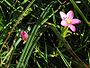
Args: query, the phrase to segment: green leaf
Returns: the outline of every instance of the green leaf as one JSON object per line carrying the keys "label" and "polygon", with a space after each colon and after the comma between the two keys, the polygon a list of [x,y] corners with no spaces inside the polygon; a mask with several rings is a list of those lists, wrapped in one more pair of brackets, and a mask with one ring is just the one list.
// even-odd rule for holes
{"label": "green leaf", "polygon": [[25,4],[28,0],[24,0],[21,4]]}

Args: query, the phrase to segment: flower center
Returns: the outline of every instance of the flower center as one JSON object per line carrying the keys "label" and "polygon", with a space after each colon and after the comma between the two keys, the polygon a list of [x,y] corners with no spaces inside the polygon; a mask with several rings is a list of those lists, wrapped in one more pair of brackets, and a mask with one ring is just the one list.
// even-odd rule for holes
{"label": "flower center", "polygon": [[71,24],[72,20],[69,18],[67,18],[66,22],[69,24]]}

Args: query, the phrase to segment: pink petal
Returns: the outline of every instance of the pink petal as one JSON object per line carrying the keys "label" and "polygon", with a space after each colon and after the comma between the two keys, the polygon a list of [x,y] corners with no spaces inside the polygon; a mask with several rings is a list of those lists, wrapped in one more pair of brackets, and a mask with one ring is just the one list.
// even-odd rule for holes
{"label": "pink petal", "polygon": [[72,19],[72,24],[77,24],[81,23],[81,20],[77,19]]}
{"label": "pink petal", "polygon": [[67,16],[64,12],[60,11],[60,13],[61,19],[65,20],[67,17]]}
{"label": "pink petal", "polygon": [[74,14],[72,10],[71,10],[67,13],[67,17],[71,18],[72,20],[74,16]]}
{"label": "pink petal", "polygon": [[75,26],[70,24],[69,26],[72,31],[75,32],[76,30]]}
{"label": "pink petal", "polygon": [[68,24],[67,25],[66,21],[62,20],[61,23],[62,26],[67,26]]}

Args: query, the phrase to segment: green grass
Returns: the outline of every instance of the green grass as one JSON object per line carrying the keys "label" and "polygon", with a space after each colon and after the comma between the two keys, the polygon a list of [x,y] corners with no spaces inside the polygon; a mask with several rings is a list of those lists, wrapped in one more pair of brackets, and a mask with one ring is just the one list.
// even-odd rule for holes
{"label": "green grass", "polygon": [[[90,1],[88,0],[46,0],[1,0],[0,3],[0,68],[89,68],[90,66],[90,24],[89,20],[90,14]],[[73,10],[74,14],[74,17],[77,18],[81,20],[81,23],[77,25],[75,25],[76,29],[76,32],[73,32],[69,29],[71,28],[64,27],[60,24],[61,22],[61,18],[59,12],[62,11],[66,13],[71,10]],[[25,43],[21,38],[20,32],[22,31],[26,31],[28,33],[29,37],[27,41]]]}

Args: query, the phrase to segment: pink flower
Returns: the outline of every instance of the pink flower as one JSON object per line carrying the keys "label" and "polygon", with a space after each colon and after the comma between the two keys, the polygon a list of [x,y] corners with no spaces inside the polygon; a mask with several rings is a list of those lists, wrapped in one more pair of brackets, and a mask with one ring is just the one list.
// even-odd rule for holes
{"label": "pink flower", "polygon": [[66,26],[70,27],[70,28],[74,33],[76,30],[76,29],[74,25],[74,24],[78,24],[81,23],[81,20],[74,18],[73,19],[74,15],[74,14],[72,10],[70,10],[66,15],[64,12],[60,11],[60,15],[62,20],[61,23],[62,26]]}
{"label": "pink flower", "polygon": [[22,38],[22,40],[26,41],[28,39],[28,35],[26,31],[21,31],[20,34]]}

